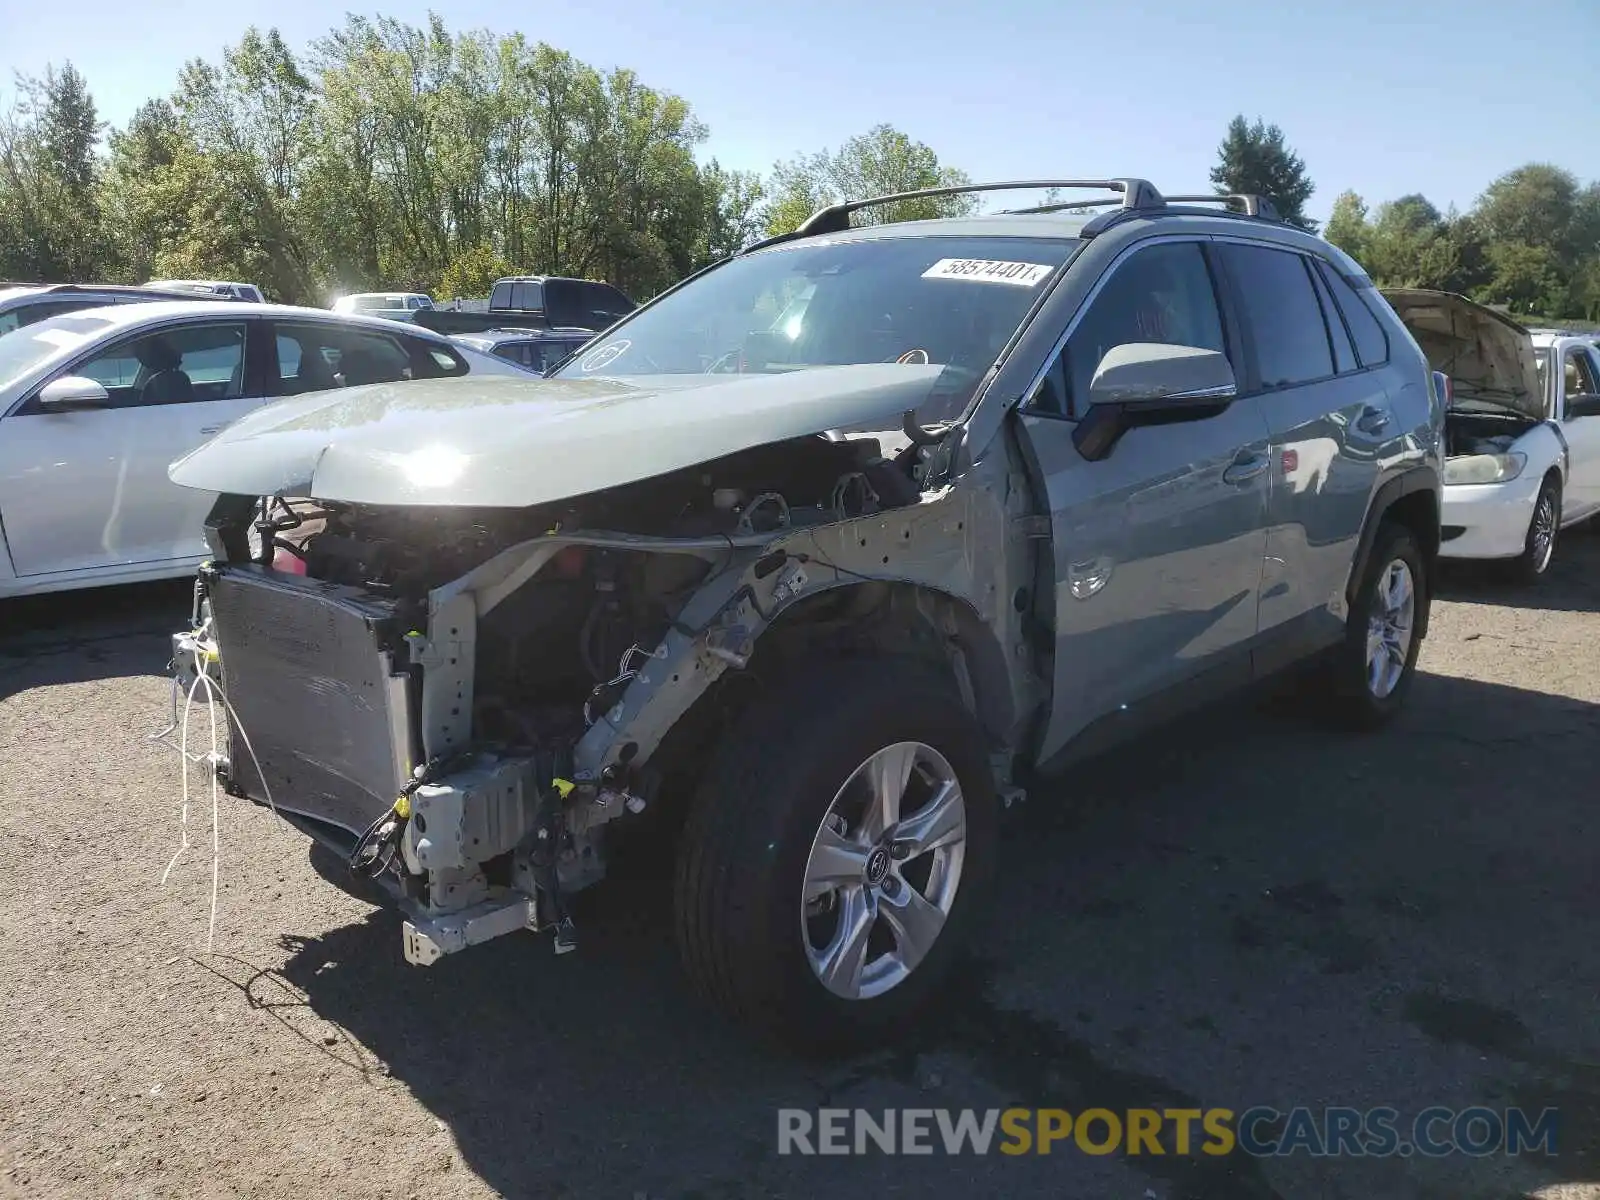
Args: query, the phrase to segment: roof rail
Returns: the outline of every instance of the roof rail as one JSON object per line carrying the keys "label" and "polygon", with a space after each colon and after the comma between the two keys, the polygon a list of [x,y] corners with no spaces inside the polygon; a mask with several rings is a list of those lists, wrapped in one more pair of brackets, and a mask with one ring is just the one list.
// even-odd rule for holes
{"label": "roof rail", "polygon": [[1271,221],[1282,221],[1281,217],[1269,198],[1255,194],[1231,193],[1227,194],[1191,195],[1177,195],[1165,197],[1169,203],[1221,203],[1238,208],[1244,215]]}
{"label": "roof rail", "polygon": [[1154,186],[1146,180],[1134,178],[1091,180],[1026,180],[942,187],[890,194],[859,200],[845,201],[821,208],[789,234],[759,244],[765,245],[777,240],[843,231],[849,228],[849,214],[868,208],[911,200],[1006,190],[1039,190],[1057,188],[1092,189],[1120,193],[1121,201],[1106,201],[1101,203],[1119,203],[1122,209],[1144,209],[1162,206],[1163,198]]}

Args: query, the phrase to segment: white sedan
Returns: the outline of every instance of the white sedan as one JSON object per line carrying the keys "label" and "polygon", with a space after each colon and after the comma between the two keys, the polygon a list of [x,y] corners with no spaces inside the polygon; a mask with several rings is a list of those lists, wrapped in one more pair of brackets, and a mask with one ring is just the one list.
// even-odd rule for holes
{"label": "white sedan", "polygon": [[1600,513],[1600,356],[1589,339],[1535,335],[1505,315],[1456,295],[1417,289],[1397,289],[1384,292],[1435,368],[1449,377],[1440,557],[1493,561],[1513,580],[1532,583],[1542,577],[1552,563],[1559,531]]}
{"label": "white sedan", "polygon": [[171,301],[88,309],[40,321],[0,336],[0,597],[190,575],[207,553],[202,527],[213,497],[170,483],[166,467],[244,414],[273,400],[336,387],[472,374],[525,375],[523,368],[432,333],[387,321],[270,304]]}

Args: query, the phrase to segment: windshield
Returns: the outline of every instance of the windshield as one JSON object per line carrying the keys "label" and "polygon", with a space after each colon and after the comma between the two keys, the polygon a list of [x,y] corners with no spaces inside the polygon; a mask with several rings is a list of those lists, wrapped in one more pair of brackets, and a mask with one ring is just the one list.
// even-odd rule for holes
{"label": "windshield", "polygon": [[945,366],[940,410],[958,413],[1055,272],[1079,244],[1074,240],[979,236],[877,238],[773,248],[733,260],[642,311],[555,374],[561,378],[622,377],[653,374],[772,373],[827,366],[901,362]]}
{"label": "windshield", "polygon": [[88,343],[112,326],[115,322],[103,317],[74,314],[51,318],[24,326],[0,337],[0,388],[5,387],[36,369],[58,354],[69,353]]}

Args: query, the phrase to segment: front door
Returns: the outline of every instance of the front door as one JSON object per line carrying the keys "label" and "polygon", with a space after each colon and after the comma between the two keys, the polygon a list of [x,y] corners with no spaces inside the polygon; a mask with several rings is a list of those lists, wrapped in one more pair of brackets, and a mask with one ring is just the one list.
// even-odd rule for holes
{"label": "front door", "polygon": [[1206,255],[1198,241],[1168,240],[1145,245],[1115,265],[1087,306],[1019,419],[1048,494],[1054,562],[1054,704],[1041,755],[1048,758],[1101,717],[1114,726],[1159,710],[1189,690],[1186,685],[1249,679],[1249,645],[1255,636],[1269,492],[1268,429],[1256,398],[1241,398],[1216,417],[1180,424],[1133,429],[1099,462],[1080,457],[1071,439],[1096,366],[1109,348],[1131,342],[1165,342],[1231,352]]}
{"label": "front door", "polygon": [[1560,379],[1565,386],[1562,413],[1562,430],[1569,449],[1569,474],[1563,498],[1564,520],[1578,520],[1600,512],[1600,415],[1571,417],[1568,407],[1577,396],[1592,397],[1600,393],[1600,355],[1581,346],[1567,349]]}
{"label": "front door", "polygon": [[14,569],[20,577],[190,559],[206,553],[202,524],[215,497],[170,483],[167,466],[263,401],[245,394],[246,321],[207,321],[176,325],[123,340],[57,372],[93,378],[107,389],[110,398],[106,408],[48,413],[31,397],[0,424],[0,505]]}

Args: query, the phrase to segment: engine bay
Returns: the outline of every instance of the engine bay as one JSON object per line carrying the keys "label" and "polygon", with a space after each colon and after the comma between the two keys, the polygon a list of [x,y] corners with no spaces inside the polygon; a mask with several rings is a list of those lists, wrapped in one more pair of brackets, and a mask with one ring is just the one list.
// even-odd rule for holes
{"label": "engine bay", "polygon": [[1503,454],[1510,450],[1516,441],[1537,423],[1523,416],[1510,413],[1469,413],[1453,411],[1447,415],[1445,426],[1446,457],[1451,458],[1483,454]]}
{"label": "engine bay", "polygon": [[[519,510],[364,506],[293,500],[266,502],[267,514],[257,516],[253,558],[273,569],[347,587],[394,602],[409,628],[426,628],[428,592],[460,578],[509,547],[542,536],[590,531],[684,538],[733,538],[842,521],[917,502],[914,447],[893,459],[883,458],[878,439],[811,436],[759,447],[681,471],[553,505]],[[471,722],[474,739],[524,749],[571,745],[623,691],[716,564],[704,557],[577,545],[563,547],[535,578],[482,616],[477,627]]]}

